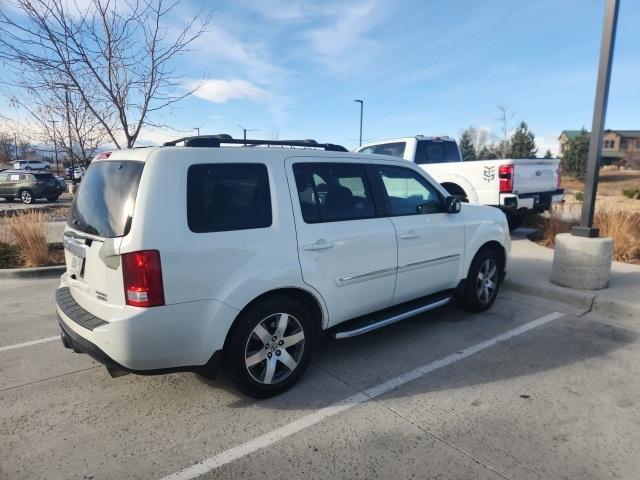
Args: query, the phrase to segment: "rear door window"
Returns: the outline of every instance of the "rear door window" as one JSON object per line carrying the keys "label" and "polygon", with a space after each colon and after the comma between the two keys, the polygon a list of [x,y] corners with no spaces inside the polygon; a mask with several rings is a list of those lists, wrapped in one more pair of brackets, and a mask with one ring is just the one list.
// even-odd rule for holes
{"label": "rear door window", "polygon": [[267,168],[262,164],[200,164],[189,167],[187,178],[187,217],[190,230],[196,233],[216,232],[238,230],[264,228],[271,226],[272,222],[271,202]]}
{"label": "rear door window", "polygon": [[92,164],[80,184],[79,190],[74,198],[69,219],[69,224],[72,228],[101,237],[112,238],[126,235],[129,229],[144,163],[135,161],[100,161]]}
{"label": "rear door window", "polygon": [[306,223],[316,223],[374,218],[376,214],[373,197],[364,166],[356,164],[302,163],[293,165],[293,169],[303,218]]}

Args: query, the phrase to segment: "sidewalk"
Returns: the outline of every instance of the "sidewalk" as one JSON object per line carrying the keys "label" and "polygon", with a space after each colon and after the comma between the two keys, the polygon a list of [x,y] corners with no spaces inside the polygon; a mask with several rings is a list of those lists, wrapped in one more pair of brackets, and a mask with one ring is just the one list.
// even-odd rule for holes
{"label": "sidewalk", "polygon": [[617,262],[613,262],[609,285],[607,289],[593,291],[575,290],[559,286],[550,282],[553,258],[553,250],[539,245],[529,240],[526,235],[530,230],[520,229],[512,235],[511,263],[504,284],[504,288],[526,294],[533,295],[568,304],[586,311],[590,310],[612,319],[640,321],[640,266]]}

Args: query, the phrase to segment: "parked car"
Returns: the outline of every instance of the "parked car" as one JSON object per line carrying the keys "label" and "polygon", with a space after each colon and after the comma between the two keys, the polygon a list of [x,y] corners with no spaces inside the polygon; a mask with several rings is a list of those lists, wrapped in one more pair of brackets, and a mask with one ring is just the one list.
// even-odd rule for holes
{"label": "parked car", "polygon": [[82,166],[76,164],[73,168],[69,166],[66,170],[66,178],[73,180],[75,177],[75,180],[82,180],[86,172],[86,169]]}
{"label": "parked car", "polygon": [[30,204],[38,198],[45,198],[50,201],[55,202],[64,190],[57,179],[51,173],[27,171],[23,170],[6,170],[0,173],[0,196],[9,201],[19,198],[24,204]]}
{"label": "parked car", "polygon": [[[495,208],[460,203],[417,165],[391,157],[350,153],[340,146],[302,141],[248,141],[214,137],[193,137],[155,147],[114,151],[108,159],[93,162],[73,201],[64,240],[67,269],[56,292],[57,312],[64,346],[94,356],[115,376],[128,372],[148,374],[191,369],[213,375],[220,361],[240,390],[254,397],[269,397],[290,388],[307,368],[314,346],[314,338],[323,331],[338,339],[353,337],[457,300],[467,309],[480,312],[492,306],[507,267],[511,241],[505,216]],[[268,148],[272,145],[308,148]]]}
{"label": "parked car", "polygon": [[51,170],[51,165],[47,162],[42,161],[24,160],[18,160],[13,163],[13,168],[23,170]]}
{"label": "parked car", "polygon": [[564,199],[564,191],[561,187],[560,159],[516,159],[482,160],[467,162],[462,161],[456,142],[448,137],[428,137],[418,136],[376,141],[360,147],[355,151],[363,153],[374,153],[402,158],[419,165],[442,185],[450,194],[459,196],[463,201],[498,207],[506,214],[511,231],[517,229],[523,222],[527,214],[534,212],[538,213],[549,210],[553,203],[561,203]]}

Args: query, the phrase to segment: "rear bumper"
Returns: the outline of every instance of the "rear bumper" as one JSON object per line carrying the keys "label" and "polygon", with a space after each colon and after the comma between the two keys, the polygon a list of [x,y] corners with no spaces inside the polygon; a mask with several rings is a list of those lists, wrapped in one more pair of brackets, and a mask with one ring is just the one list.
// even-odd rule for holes
{"label": "rear bumper", "polygon": [[183,371],[216,371],[226,334],[214,329],[206,319],[215,319],[218,326],[224,324],[223,318],[210,317],[206,314],[212,313],[211,302],[195,302],[148,309],[129,308],[121,309],[119,317],[101,319],[91,314],[76,302],[64,282],[56,292],[56,308],[63,344],[77,352],[86,353],[107,367],[110,372],[125,372],[150,375]]}
{"label": "rear bumper", "polygon": [[552,191],[522,194],[514,193],[500,193],[500,208],[517,210],[524,209],[538,212],[542,212],[550,209],[552,204],[557,203],[562,203],[564,200],[564,190],[563,188]]}

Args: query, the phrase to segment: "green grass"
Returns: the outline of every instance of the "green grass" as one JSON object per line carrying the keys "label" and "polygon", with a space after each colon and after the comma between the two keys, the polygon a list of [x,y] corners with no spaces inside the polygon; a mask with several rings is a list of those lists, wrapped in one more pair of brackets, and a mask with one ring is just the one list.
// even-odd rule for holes
{"label": "green grass", "polygon": [[631,199],[639,199],[640,201],[640,186],[635,186],[637,187],[632,187],[623,189],[621,194]]}

